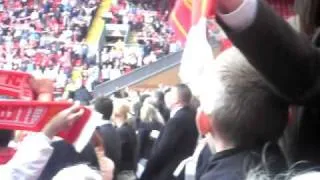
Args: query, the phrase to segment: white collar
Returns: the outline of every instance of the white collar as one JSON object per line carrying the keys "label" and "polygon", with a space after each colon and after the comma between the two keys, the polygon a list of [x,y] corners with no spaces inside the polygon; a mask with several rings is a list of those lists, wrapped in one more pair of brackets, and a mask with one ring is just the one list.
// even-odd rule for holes
{"label": "white collar", "polygon": [[171,111],[170,113],[170,117],[171,119],[174,115],[175,116],[176,113],[184,107],[182,106],[176,106],[178,107],[174,107]]}

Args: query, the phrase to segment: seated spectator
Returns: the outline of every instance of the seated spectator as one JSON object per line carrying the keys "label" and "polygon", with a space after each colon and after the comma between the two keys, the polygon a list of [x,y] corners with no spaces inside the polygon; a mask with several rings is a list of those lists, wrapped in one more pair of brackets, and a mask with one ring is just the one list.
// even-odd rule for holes
{"label": "seated spectator", "polygon": [[276,143],[283,132],[288,120],[288,104],[284,102],[272,93],[271,89],[269,89],[266,82],[254,68],[249,64],[241,53],[237,49],[233,48],[222,53],[211,65],[205,72],[202,82],[211,82],[204,85],[200,94],[201,110],[208,116],[205,118],[199,118],[197,121],[198,128],[203,135],[210,135],[209,146],[211,149],[215,149],[216,152],[210,161],[206,173],[200,177],[201,180],[217,179],[240,180],[245,179],[247,173],[251,169],[255,168],[261,164],[264,169],[271,177],[286,169],[286,163],[284,158]]}
{"label": "seated spectator", "polygon": [[119,173],[117,177],[118,180],[132,180],[136,179],[135,175],[136,165],[136,158],[137,140],[135,131],[132,126],[128,123],[128,119],[129,107],[126,101],[118,100],[119,101],[115,102],[115,107],[113,113],[113,120],[116,124],[117,130],[120,135],[121,141],[121,159],[120,164]]}

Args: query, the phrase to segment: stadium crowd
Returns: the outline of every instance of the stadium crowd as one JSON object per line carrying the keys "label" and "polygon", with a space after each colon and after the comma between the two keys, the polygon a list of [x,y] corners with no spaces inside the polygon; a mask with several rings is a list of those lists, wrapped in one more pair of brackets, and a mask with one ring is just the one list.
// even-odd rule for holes
{"label": "stadium crowd", "polygon": [[[0,68],[6,70],[14,70],[32,73],[36,77],[46,77],[56,81],[56,92],[66,98],[72,96],[69,92],[73,92],[78,89],[83,85],[90,94],[95,85],[104,81],[115,79],[131,71],[136,68],[155,62],[158,58],[169,53],[169,49],[168,38],[171,38],[172,44],[175,44],[173,34],[170,30],[167,24],[164,23],[158,14],[154,14],[155,11],[141,9],[138,5],[130,4],[125,1],[120,1],[114,4],[111,9],[112,17],[111,23],[120,24],[130,24],[131,30],[137,33],[134,38],[137,38],[138,48],[127,48],[123,39],[117,41],[113,47],[103,49],[101,55],[102,62],[97,62],[96,57],[91,58],[87,56],[89,49],[84,40],[100,1],[96,0],[85,1],[79,0],[71,0],[57,1],[47,0],[39,2],[31,0],[26,1],[22,0],[20,1],[4,1],[0,2],[2,8],[0,14],[1,19],[0,26]],[[152,14],[145,18],[146,12]],[[175,47],[171,52],[178,51]]]}
{"label": "stadium crowd", "polygon": [[[196,81],[141,93],[131,90],[121,90],[108,97],[104,96],[98,97],[89,105],[90,99],[85,100],[92,113],[100,115],[89,121],[95,121],[95,133],[82,152],[77,153],[72,145],[61,139],[53,138],[61,131],[69,128],[83,116],[82,106],[77,102],[71,107],[60,112],[45,125],[41,132],[25,137],[16,147],[14,131],[0,129],[0,177],[6,180],[19,179],[61,180],[66,179],[125,180],[192,180],[311,180],[320,178],[319,167],[320,160],[319,123],[319,73],[318,69],[319,53],[319,24],[318,12],[320,5],[318,0],[297,1],[296,12],[300,19],[299,28],[293,28],[264,1],[256,0],[236,0],[230,1],[218,0],[219,6],[218,22],[235,46],[220,53],[213,61],[207,62],[200,73],[196,71],[190,71]],[[52,89],[52,84],[48,83],[41,86],[31,86],[35,92],[39,92],[38,96],[48,93],[47,89]]]}

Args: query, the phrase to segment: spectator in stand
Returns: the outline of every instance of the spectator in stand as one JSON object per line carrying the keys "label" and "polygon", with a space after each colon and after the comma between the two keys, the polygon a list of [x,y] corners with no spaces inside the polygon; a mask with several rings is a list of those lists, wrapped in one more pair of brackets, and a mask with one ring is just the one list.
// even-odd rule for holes
{"label": "spectator in stand", "polygon": [[121,141],[121,159],[120,164],[119,173],[117,177],[118,180],[134,180],[136,179],[135,174],[137,159],[136,161],[137,147],[137,139],[135,131],[132,126],[128,121],[129,107],[127,103],[129,102],[123,100],[119,100],[115,102],[115,107],[113,113],[113,120],[116,125],[117,129],[117,131],[120,135]]}
{"label": "spectator in stand", "polygon": [[74,95],[73,100],[78,101],[83,105],[90,105],[90,103],[93,98],[91,94],[88,90],[83,83],[82,83],[80,87],[81,88],[79,88],[74,91]]}
{"label": "spectator in stand", "polygon": [[139,141],[138,153],[139,165],[145,167],[148,159],[149,159],[151,152],[153,146],[160,133],[160,131],[165,124],[165,122],[160,113],[155,106],[154,106],[151,98],[147,98],[143,104],[140,111],[140,122],[137,129],[138,133],[138,143]]}
{"label": "spectator in stand", "polygon": [[173,173],[175,169],[181,161],[192,154],[196,145],[198,134],[196,126],[195,121],[196,112],[190,107],[190,103],[192,98],[192,94],[188,86],[180,84],[171,89],[171,90],[166,97],[166,102],[171,111],[170,118],[168,122],[162,130],[159,137],[156,142],[144,172],[141,177],[141,180],[146,180],[151,179],[155,180],[170,179],[174,179]]}
{"label": "spectator in stand", "polygon": [[158,109],[162,116],[166,123],[169,120],[170,116],[170,112],[168,108],[166,106],[165,102],[165,98],[164,98],[165,96],[163,92],[161,91],[156,91],[155,93],[154,91],[153,97],[155,102],[154,106]]}
{"label": "spectator in stand", "polygon": [[98,97],[94,103],[94,107],[96,111],[102,114],[102,120],[104,121],[101,121],[98,127],[98,131],[99,131],[104,142],[105,155],[111,159],[114,162],[115,166],[114,177],[116,177],[119,171],[121,164],[121,146],[120,141],[121,143],[120,135],[114,126],[111,121],[111,117],[113,110],[113,104],[112,100],[106,97]]}

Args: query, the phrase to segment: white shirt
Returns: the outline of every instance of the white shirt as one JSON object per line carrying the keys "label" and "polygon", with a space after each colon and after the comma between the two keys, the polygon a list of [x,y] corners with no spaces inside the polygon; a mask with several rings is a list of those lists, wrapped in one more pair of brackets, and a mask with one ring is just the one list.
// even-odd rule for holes
{"label": "white shirt", "polygon": [[221,20],[233,30],[236,31],[240,31],[248,27],[254,22],[257,10],[258,3],[257,0],[244,0],[242,4],[234,11],[228,14],[224,14],[218,13]]}
{"label": "white shirt", "polygon": [[17,151],[11,160],[7,164],[0,166],[1,180],[37,180],[48,161],[53,153],[53,149],[51,145],[51,140],[46,136],[42,133],[36,133],[25,138],[19,147]]}

